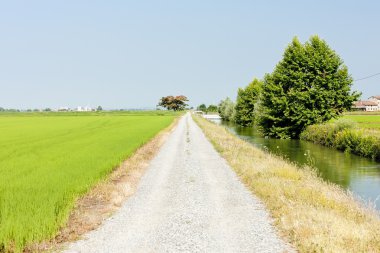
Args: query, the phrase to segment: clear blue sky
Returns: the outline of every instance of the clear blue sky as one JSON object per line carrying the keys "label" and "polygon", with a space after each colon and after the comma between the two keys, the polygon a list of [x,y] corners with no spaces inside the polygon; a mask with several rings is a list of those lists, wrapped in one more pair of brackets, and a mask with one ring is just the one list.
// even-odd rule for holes
{"label": "clear blue sky", "polygon": [[[380,1],[211,1],[203,0],[181,1],[115,1],[83,1],[79,0],[45,1],[31,0],[21,1],[0,1],[0,107],[31,108],[88,105],[92,106],[101,105],[106,108],[130,108],[155,107],[160,96],[182,94],[189,97],[192,105],[217,103],[227,95],[235,99],[237,88],[245,86],[255,77],[261,78],[264,74],[272,71],[293,36],[298,36],[303,42],[314,34],[321,35],[342,58],[355,79],[380,72]],[[373,95],[380,95],[380,76],[354,83],[354,89],[363,91],[363,98]]]}

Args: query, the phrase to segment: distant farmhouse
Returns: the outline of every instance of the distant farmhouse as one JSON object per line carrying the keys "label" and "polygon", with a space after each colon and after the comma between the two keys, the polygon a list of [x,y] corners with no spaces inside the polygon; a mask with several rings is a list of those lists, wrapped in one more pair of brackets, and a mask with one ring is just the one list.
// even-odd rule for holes
{"label": "distant farmhouse", "polygon": [[79,106],[75,109],[74,110],[74,111],[83,112],[94,111],[97,109],[92,109],[92,108],[87,106],[81,107],[83,106]]}
{"label": "distant farmhouse", "polygon": [[84,112],[97,111],[97,109],[96,108],[92,108],[88,106],[79,106],[75,108],[71,108],[64,106],[63,107],[59,107],[56,111],[63,112],[71,111],[78,112]]}
{"label": "distant farmhouse", "polygon": [[369,100],[363,101],[359,101],[355,102],[352,108],[356,111],[380,111],[380,95],[378,96],[373,96],[368,99]]}
{"label": "distant farmhouse", "polygon": [[71,109],[68,107],[61,107],[56,110],[58,111],[68,111]]}

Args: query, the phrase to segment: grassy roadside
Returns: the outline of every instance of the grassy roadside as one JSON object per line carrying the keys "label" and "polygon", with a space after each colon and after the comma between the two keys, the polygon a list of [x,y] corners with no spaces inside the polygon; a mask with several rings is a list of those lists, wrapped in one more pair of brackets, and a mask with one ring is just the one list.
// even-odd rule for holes
{"label": "grassy roadside", "polygon": [[193,118],[203,130],[206,136],[240,177],[247,187],[263,201],[270,212],[280,233],[284,236],[301,252],[380,252],[380,219],[374,211],[362,207],[353,197],[337,186],[323,181],[311,169],[301,168],[282,159],[260,150],[234,136],[224,128],[199,117]]}

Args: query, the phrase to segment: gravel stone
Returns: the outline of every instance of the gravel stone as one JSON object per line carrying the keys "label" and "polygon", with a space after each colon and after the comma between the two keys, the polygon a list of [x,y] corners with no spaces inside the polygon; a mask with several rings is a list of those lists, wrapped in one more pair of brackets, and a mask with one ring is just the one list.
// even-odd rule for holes
{"label": "gravel stone", "polygon": [[83,239],[69,245],[64,252],[70,253],[88,252],[111,253],[126,252],[269,252],[293,252],[292,248],[277,235],[270,218],[262,203],[246,189],[226,162],[216,151],[192,119],[190,114],[186,114],[180,121],[177,127],[171,134],[157,155],[151,162],[136,191],[113,216],[103,222],[99,228],[86,234]]}

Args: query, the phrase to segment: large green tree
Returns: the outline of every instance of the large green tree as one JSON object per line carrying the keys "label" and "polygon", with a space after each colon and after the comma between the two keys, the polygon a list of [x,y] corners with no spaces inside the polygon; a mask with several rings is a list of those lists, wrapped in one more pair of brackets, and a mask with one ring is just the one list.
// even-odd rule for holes
{"label": "large green tree", "polygon": [[239,88],[237,98],[235,109],[236,113],[235,114],[235,120],[237,124],[244,126],[250,126],[254,123],[255,119],[255,107],[262,87],[262,83],[259,79],[254,79],[249,85],[244,88]]}
{"label": "large green tree", "polygon": [[300,134],[308,125],[324,122],[336,117],[344,111],[350,109],[353,102],[359,98],[360,94],[355,92],[350,92],[353,80],[342,60],[326,43],[317,36],[312,36],[306,43],[301,44],[297,38],[294,38],[285,51],[282,59],[277,65],[272,73],[265,76],[261,97],[260,106],[260,118],[259,123],[265,135],[280,138],[298,138]]}

